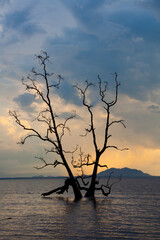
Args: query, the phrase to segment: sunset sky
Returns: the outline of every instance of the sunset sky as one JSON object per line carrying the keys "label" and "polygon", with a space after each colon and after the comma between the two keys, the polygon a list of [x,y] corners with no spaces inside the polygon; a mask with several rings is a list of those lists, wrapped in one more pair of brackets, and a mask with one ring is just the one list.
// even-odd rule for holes
{"label": "sunset sky", "polygon": [[[101,161],[111,167],[120,168],[124,167],[135,168],[156,176],[160,176],[160,0],[53,0],[0,0],[0,130],[0,177],[12,177],[40,175],[50,176],[66,175],[65,169],[59,166],[55,169],[51,167],[38,171],[33,167],[42,164],[33,157],[45,155],[43,151],[44,143],[30,139],[23,147],[16,144],[25,134],[15,123],[8,113],[9,110],[16,110],[26,123],[32,125],[35,111],[42,103],[30,93],[25,92],[25,88],[21,84],[21,78],[27,76],[32,67],[39,68],[34,54],[39,54],[41,50],[47,51],[50,56],[49,70],[64,77],[61,88],[53,94],[54,105],[57,112],[63,116],[68,112],[72,113],[76,110],[77,118],[70,123],[71,136],[67,135],[64,142],[67,148],[73,149],[77,144],[81,145],[85,152],[89,151],[94,156],[92,149],[92,142],[78,136],[84,133],[84,129],[88,123],[88,116],[81,104],[81,100],[72,85],[78,82],[82,87],[85,80],[97,83],[97,75],[100,74],[101,78],[109,83],[109,98],[114,99],[114,82],[113,73],[118,72],[118,79],[121,83],[118,102],[111,113],[112,119],[124,119],[127,129],[117,125],[111,129],[112,143],[120,148],[126,147],[130,150],[121,152],[114,150],[106,151]],[[97,104],[96,86],[89,94],[89,99],[95,106],[95,119],[96,129],[100,145],[103,140],[104,120],[103,108]],[[49,155],[48,161],[53,161],[54,156]]]}

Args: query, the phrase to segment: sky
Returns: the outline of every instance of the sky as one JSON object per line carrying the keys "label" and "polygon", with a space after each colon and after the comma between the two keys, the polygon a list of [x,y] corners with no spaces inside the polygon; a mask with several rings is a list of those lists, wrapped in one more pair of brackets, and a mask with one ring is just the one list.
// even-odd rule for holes
{"label": "sky", "polygon": [[[46,51],[50,55],[49,71],[62,75],[64,79],[59,90],[53,93],[53,104],[56,112],[62,117],[76,110],[76,119],[70,122],[71,136],[66,134],[63,145],[68,149],[74,149],[77,143],[85,152],[89,152],[95,158],[91,139],[80,137],[89,123],[88,113],[83,107],[81,98],[73,87],[77,83],[83,87],[86,79],[93,82],[97,87],[97,75],[100,74],[102,80],[108,82],[108,99],[114,99],[114,79],[113,74],[117,71],[120,84],[118,102],[111,112],[111,119],[124,119],[127,128],[117,125],[110,130],[112,135],[112,143],[120,148],[129,148],[128,151],[107,150],[102,158],[100,163],[106,163],[110,167],[120,168],[124,167],[135,168],[156,176],[160,176],[160,0],[154,0],[69,0],[0,0],[0,121],[0,177],[13,177],[38,175],[53,176],[65,175],[66,171],[61,167],[54,168],[50,167],[38,171],[33,167],[42,165],[34,156],[46,156],[42,148],[46,147],[44,143],[33,139],[28,140],[25,145],[21,146],[16,143],[27,133],[14,123],[14,119],[9,116],[8,110],[16,110],[24,122],[41,130],[41,126],[34,125],[33,120],[38,109],[43,108],[43,104],[30,93],[26,92],[21,83],[21,79],[29,74],[32,68],[40,69],[35,56],[39,54],[41,50]],[[88,100],[94,104],[95,126],[100,146],[104,136],[104,108],[98,104],[96,87],[89,90]],[[47,156],[49,163],[57,156]]]}

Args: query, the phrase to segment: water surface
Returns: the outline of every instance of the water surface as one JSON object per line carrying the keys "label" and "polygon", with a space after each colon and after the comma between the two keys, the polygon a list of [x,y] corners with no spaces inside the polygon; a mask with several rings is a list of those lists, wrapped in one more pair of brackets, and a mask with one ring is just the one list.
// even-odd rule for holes
{"label": "water surface", "polygon": [[0,180],[0,239],[6,240],[29,239],[27,240],[42,239],[52,239],[56,240],[61,239],[75,240],[82,239],[135,239],[142,240],[140,239],[156,240],[160,239],[160,178],[149,178],[147,179],[124,179],[119,183],[114,185],[112,193],[108,198],[104,197],[98,193],[95,200],[83,199],[78,202],[73,202],[73,196],[71,191],[67,194],[61,197],[55,194],[45,198],[40,196],[42,192],[48,191],[56,187],[63,185],[63,179],[36,179]]}

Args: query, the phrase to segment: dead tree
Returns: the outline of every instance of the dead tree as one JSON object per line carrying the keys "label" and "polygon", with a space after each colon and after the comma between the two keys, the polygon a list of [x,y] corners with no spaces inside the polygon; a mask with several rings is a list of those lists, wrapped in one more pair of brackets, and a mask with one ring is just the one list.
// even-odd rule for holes
{"label": "dead tree", "polygon": [[[86,95],[89,88],[95,84],[91,83],[89,83],[86,79],[86,85],[84,89],[84,90],[77,85],[74,86],[81,95],[82,96],[83,106],[87,109],[89,116],[90,120],[90,124],[88,129],[87,127],[85,130],[86,131],[85,135],[90,134],[91,134],[95,153],[95,161],[91,160],[91,156],[87,155],[83,157],[81,156],[79,160],[80,161],[77,161],[73,159],[72,161],[72,165],[76,168],[81,168],[85,166],[93,166],[93,170],[89,187],[85,186],[80,186],[79,184],[79,188],[85,190],[86,192],[85,196],[88,197],[94,197],[95,195],[95,190],[101,190],[103,195],[107,196],[110,192],[113,185],[113,184],[108,183],[110,182],[111,174],[109,177],[106,185],[101,184],[103,185],[97,186],[100,183],[97,179],[97,173],[98,167],[104,168],[103,167],[107,168],[107,165],[101,165],[100,162],[101,157],[107,149],[112,148],[114,149],[124,151],[122,150],[127,150],[127,148],[121,149],[120,149],[116,146],[108,144],[108,140],[111,138],[111,134],[109,132],[110,127],[115,124],[120,124],[124,127],[126,127],[123,120],[113,121],[110,120],[110,112],[112,107],[117,103],[118,97],[118,91],[120,84],[117,78],[118,78],[117,73],[114,74],[115,86],[115,96],[114,100],[110,101],[106,100],[107,87],[108,83],[106,82],[105,81],[102,85],[102,81],[99,75],[98,76],[98,80],[99,92],[100,100],[103,105],[104,110],[106,114],[104,137],[103,146],[100,148],[97,141],[96,130],[94,121],[93,106],[87,102]],[[83,179],[83,176],[80,178]],[[106,188],[107,192],[105,190]]]}
{"label": "dead tree", "polygon": [[[59,158],[49,164],[43,157],[35,157],[42,161],[42,166],[35,168],[38,169],[42,169],[48,166],[56,167],[60,165],[64,166],[68,174],[68,178],[65,180],[64,185],[45,193],[41,193],[44,197],[53,193],[62,194],[66,191],[68,192],[70,185],[73,189],[75,200],[78,200],[82,198],[81,190],[86,191],[85,197],[94,197],[95,191],[97,190],[101,190],[102,194],[106,196],[110,194],[112,186],[117,182],[110,184],[111,174],[110,174],[106,184],[100,184],[99,179],[97,179],[97,173],[98,167],[107,168],[107,165],[100,165],[100,159],[102,155],[107,149],[112,148],[119,150],[126,150],[124,149],[120,149],[113,145],[109,145],[108,141],[111,137],[109,130],[112,125],[120,123],[125,128],[124,120],[110,121],[110,109],[117,103],[118,95],[118,89],[120,84],[117,79],[117,73],[115,73],[115,82],[116,84],[115,99],[110,102],[106,100],[107,83],[102,84],[101,76],[98,76],[99,82],[98,81],[100,99],[103,105],[106,115],[104,138],[104,142],[101,148],[98,145],[95,128],[93,109],[92,105],[87,103],[86,94],[89,88],[95,84],[87,82],[84,90],[79,87],[78,85],[74,86],[80,93],[82,95],[83,103],[89,114],[90,122],[90,127],[85,129],[86,131],[85,135],[91,134],[94,148],[95,150],[95,159],[93,160],[90,154],[84,154],[80,147],[79,159],[74,157],[75,152],[77,153],[78,147],[71,151],[65,150],[62,143],[65,132],[70,130],[66,123],[75,118],[75,114],[72,114],[63,121],[58,121],[58,117],[55,112],[54,104],[51,95],[51,89],[56,89],[60,86],[62,79],[61,75],[58,75],[57,81],[52,81],[53,73],[49,73],[47,70],[47,64],[49,60],[49,56],[46,52],[42,52],[41,55],[36,56],[39,61],[41,68],[41,72],[36,71],[34,67],[31,72],[32,76],[28,75],[27,80],[22,79],[22,83],[25,87],[27,91],[32,92],[36,97],[37,95],[45,107],[38,114],[35,120],[39,123],[45,125],[45,129],[44,133],[33,127],[28,127],[20,118],[16,111],[9,111],[10,116],[12,116],[17,124],[28,133],[21,141],[20,144],[24,144],[29,139],[33,137],[37,138],[51,146],[52,148],[46,149],[46,153],[52,153]],[[67,154],[70,154],[71,158],[71,162],[74,168],[78,168],[81,172],[81,176],[74,176],[71,168],[67,159]],[[93,166],[93,171],[90,182],[87,175],[86,177],[82,168],[86,166]],[[43,82],[43,87],[37,83],[40,78]]]}
{"label": "dead tree", "polygon": [[[62,78],[59,74],[56,82],[50,79],[53,77],[53,73],[48,73],[47,68],[47,63],[49,60],[49,55],[45,52],[41,52],[41,55],[35,56],[39,61],[42,70],[39,72],[37,72],[34,67],[31,72],[32,72],[32,76],[28,75],[27,80],[22,79],[22,83],[25,87],[27,91],[31,92],[37,96],[39,96],[40,100],[45,104],[46,108],[39,112],[36,118],[38,123],[45,124],[46,128],[45,130],[45,134],[43,134],[38,130],[34,128],[26,126],[23,122],[18,115],[16,111],[9,111],[10,116],[14,117],[16,123],[28,133],[21,141],[20,143],[23,144],[29,139],[34,137],[39,139],[47,143],[52,146],[50,149],[46,150],[46,153],[50,152],[56,154],[60,160],[56,160],[52,163],[48,163],[43,157],[36,157],[41,160],[43,164],[41,167],[36,167],[39,169],[49,166],[57,167],[58,165],[62,165],[66,168],[68,175],[68,179],[65,181],[64,186],[57,188],[50,192],[42,194],[44,195],[48,195],[52,192],[56,192],[58,194],[63,194],[66,190],[67,192],[70,185],[73,189],[75,200],[79,200],[82,196],[81,192],[77,183],[77,179],[74,177],[70,167],[67,161],[66,154],[71,153],[77,150],[69,151],[65,151],[62,144],[62,140],[66,130],[71,131],[67,125],[68,121],[74,118],[76,115],[72,115],[64,120],[64,122],[56,123],[57,117],[54,107],[54,103],[51,100],[51,88],[58,88],[61,83]],[[41,89],[37,83],[37,78],[43,79],[44,90]]]}

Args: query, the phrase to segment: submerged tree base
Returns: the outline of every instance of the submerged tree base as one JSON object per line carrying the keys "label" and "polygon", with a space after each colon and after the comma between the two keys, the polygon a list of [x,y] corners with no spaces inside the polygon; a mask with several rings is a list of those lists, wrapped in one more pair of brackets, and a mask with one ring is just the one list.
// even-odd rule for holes
{"label": "submerged tree base", "polygon": [[50,195],[54,193],[59,194],[63,194],[65,191],[68,192],[69,186],[72,186],[74,193],[75,201],[77,201],[81,199],[82,197],[82,195],[79,189],[77,183],[76,185],[75,179],[73,180],[68,178],[67,180],[66,178],[64,185],[61,187],[59,187],[48,192],[42,193],[41,196],[46,196]]}
{"label": "submerged tree base", "polygon": [[[94,185],[89,187],[90,188],[82,187],[81,187],[77,179],[73,179],[67,178],[65,181],[63,186],[59,187],[47,192],[41,194],[41,196],[45,196],[44,197],[52,194],[55,193],[60,195],[64,193],[66,191],[67,193],[70,186],[73,188],[74,196],[75,201],[77,201],[83,198],[82,193],[81,195],[81,190],[85,190],[86,192],[87,193],[83,196],[86,198],[93,199],[95,199],[95,191],[100,189],[103,195],[103,196],[108,197],[109,194],[111,194],[111,192],[113,185],[121,181],[121,176],[117,179],[119,180],[113,181],[114,182],[110,183],[111,176],[113,173],[112,171],[109,176],[106,180],[107,180],[106,184],[101,184],[95,188]],[[99,181],[96,181],[96,184],[99,184]],[[87,184],[89,183],[88,181]]]}

